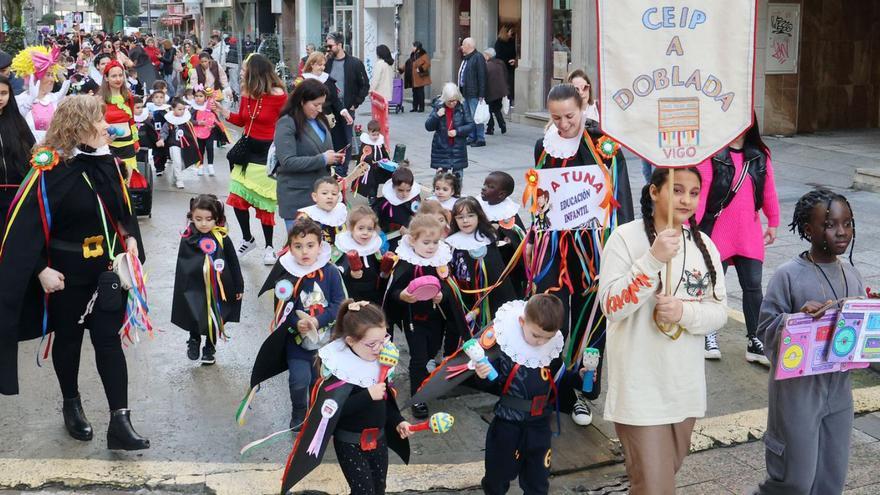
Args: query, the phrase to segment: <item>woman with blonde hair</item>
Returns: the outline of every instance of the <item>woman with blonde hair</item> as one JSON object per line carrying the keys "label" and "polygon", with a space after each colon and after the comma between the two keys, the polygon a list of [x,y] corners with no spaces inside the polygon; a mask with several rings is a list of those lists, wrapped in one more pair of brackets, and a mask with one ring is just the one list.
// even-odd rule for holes
{"label": "woman with blonde hair", "polygon": [[352,117],[339,96],[336,80],[325,72],[326,62],[326,57],[324,53],[320,52],[313,52],[308,57],[303,67],[302,77],[298,79],[297,85],[301,82],[308,79],[315,79],[324,84],[327,89],[327,96],[323,108],[323,114],[327,117],[329,125],[331,129],[335,127],[335,123],[344,120],[346,124],[351,125],[353,121]]}
{"label": "woman with blonde hair", "polygon": [[127,367],[119,332],[124,320],[126,292],[116,274],[108,269],[116,256],[124,252],[143,258],[137,225],[120,172],[108,146],[109,136],[102,103],[97,97],[83,95],[67,97],[59,104],[42,146],[35,149],[31,164],[36,170],[19,198],[12,206],[15,212],[10,218],[0,256],[0,314],[0,394],[18,394],[17,342],[40,337],[51,340],[52,362],[62,392],[64,425],[72,438],[89,442],[93,437],[93,430],[82,409],[78,379],[82,341],[87,327],[94,350],[96,365],[110,409],[107,448],[115,450],[137,450],[149,448],[150,443],[132,428],[128,406]]}
{"label": "woman with blonde hair", "polygon": [[442,93],[432,104],[432,111],[425,123],[425,129],[434,133],[431,152],[431,168],[449,171],[462,178],[464,168],[468,167],[467,137],[473,130],[475,125],[470,114],[462,105],[463,97],[456,83],[448,82],[443,87]]}
{"label": "woman with blonde hair", "polygon": [[266,168],[268,152],[274,138],[276,125],[282,108],[287,100],[284,84],[274,71],[274,66],[264,55],[252,54],[243,62],[240,77],[242,88],[241,100],[238,113],[232,113],[228,108],[212,103],[212,109],[229,122],[243,129],[243,137],[226,154],[232,168],[227,203],[232,207],[243,234],[243,241],[238,248],[238,256],[242,257],[258,247],[250,229],[249,209],[254,208],[257,218],[261,223],[265,241],[263,263],[272,266],[276,260],[272,239],[277,205],[276,181],[267,175]]}

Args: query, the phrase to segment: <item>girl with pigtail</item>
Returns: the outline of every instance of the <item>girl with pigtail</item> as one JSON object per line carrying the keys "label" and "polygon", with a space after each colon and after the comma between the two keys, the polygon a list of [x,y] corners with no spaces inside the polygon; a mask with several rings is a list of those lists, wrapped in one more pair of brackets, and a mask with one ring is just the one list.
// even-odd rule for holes
{"label": "girl with pigtail", "polygon": [[[672,182],[668,169],[656,169],[641,195],[642,219],[625,224],[613,231],[605,246],[599,277],[598,298],[608,323],[606,348],[608,385],[604,417],[613,423],[624,448],[627,473],[631,482],[631,494],[659,493],[672,494],[675,490],[675,476],[687,453],[695,420],[706,413],[706,382],[703,359],[703,336],[726,323],[727,313],[724,279],[715,271],[720,265],[719,254],[711,239],[698,230],[695,217],[700,193],[700,176],[695,167],[676,171]],[[667,224],[667,213],[672,208],[673,223]],[[667,272],[667,263],[671,263],[671,272]]]}

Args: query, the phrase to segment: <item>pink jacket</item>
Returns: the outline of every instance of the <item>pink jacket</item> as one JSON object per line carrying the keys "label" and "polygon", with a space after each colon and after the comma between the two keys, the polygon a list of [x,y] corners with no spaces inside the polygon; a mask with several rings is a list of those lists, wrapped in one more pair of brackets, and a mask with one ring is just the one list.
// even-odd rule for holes
{"label": "pink jacket", "polygon": [[196,111],[194,123],[194,128],[197,139],[206,139],[210,136],[213,129],[217,123],[217,116],[210,110],[204,110]]}
{"label": "pink jacket", "polygon": [[[745,181],[731,202],[722,212],[715,224],[711,237],[719,251],[721,260],[725,261],[734,256],[738,256],[763,261],[765,251],[763,237],[764,233],[760,217],[755,209],[753,181],[749,179]],[[768,227],[779,227],[780,211],[771,160],[768,155],[766,162],[767,170],[762,211],[767,220]],[[698,222],[702,220],[709,191],[713,178],[711,157],[697,166],[702,180],[699,205],[696,216]],[[735,169],[734,177],[740,177],[743,165],[743,153],[730,153]]]}

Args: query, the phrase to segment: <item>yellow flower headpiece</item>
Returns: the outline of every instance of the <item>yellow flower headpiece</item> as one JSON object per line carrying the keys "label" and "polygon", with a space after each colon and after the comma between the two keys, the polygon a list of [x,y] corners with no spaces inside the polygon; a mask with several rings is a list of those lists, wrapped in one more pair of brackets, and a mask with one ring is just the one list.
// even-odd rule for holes
{"label": "yellow flower headpiece", "polygon": [[25,78],[34,74],[38,80],[47,74],[51,74],[57,81],[66,70],[60,62],[60,51],[57,47],[51,50],[43,46],[29,46],[22,50],[14,57],[10,67],[13,72],[20,77]]}

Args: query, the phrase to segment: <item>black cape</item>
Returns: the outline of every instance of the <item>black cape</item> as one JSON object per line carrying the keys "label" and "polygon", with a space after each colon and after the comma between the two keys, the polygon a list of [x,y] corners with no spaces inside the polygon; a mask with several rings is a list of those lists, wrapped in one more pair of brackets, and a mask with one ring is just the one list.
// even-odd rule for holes
{"label": "black cape", "polygon": [[[203,269],[206,256],[199,244],[204,239],[217,242],[212,233],[200,234],[191,223],[180,242],[175,275],[171,317],[172,323],[189,332],[196,332],[207,336],[208,322],[208,314]],[[241,301],[236,299],[235,295],[244,292],[244,283],[239,263],[234,246],[228,237],[224,235],[221,249],[217,249],[211,256],[212,263],[217,264],[217,260],[223,260],[224,266],[220,277],[223,284],[226,300],[220,302],[220,316],[224,322],[240,322]]]}
{"label": "black cape", "polygon": [[[47,249],[37,189],[35,184],[12,208],[19,207],[18,215],[8,223],[0,255],[0,352],[0,394],[13,395],[19,394],[17,360],[18,342],[41,337],[44,295],[37,276],[47,264]],[[94,197],[98,194],[106,206],[111,220],[122,226],[137,239],[141,262],[146,261],[136,218],[132,214],[118,164],[111,155],[99,156],[80,154],[42,173],[50,213],[54,213],[49,234],[50,241],[58,231],[76,231],[78,226],[99,222],[97,208],[86,208],[95,218],[71,218],[63,214],[69,207],[70,198]],[[65,277],[96,285],[98,277],[89,270],[85,273],[76,273],[76,264],[65,266]],[[94,188],[90,188],[82,176],[85,172]],[[117,250],[124,249],[124,242],[117,242]],[[29,182],[26,177],[23,187]]]}

